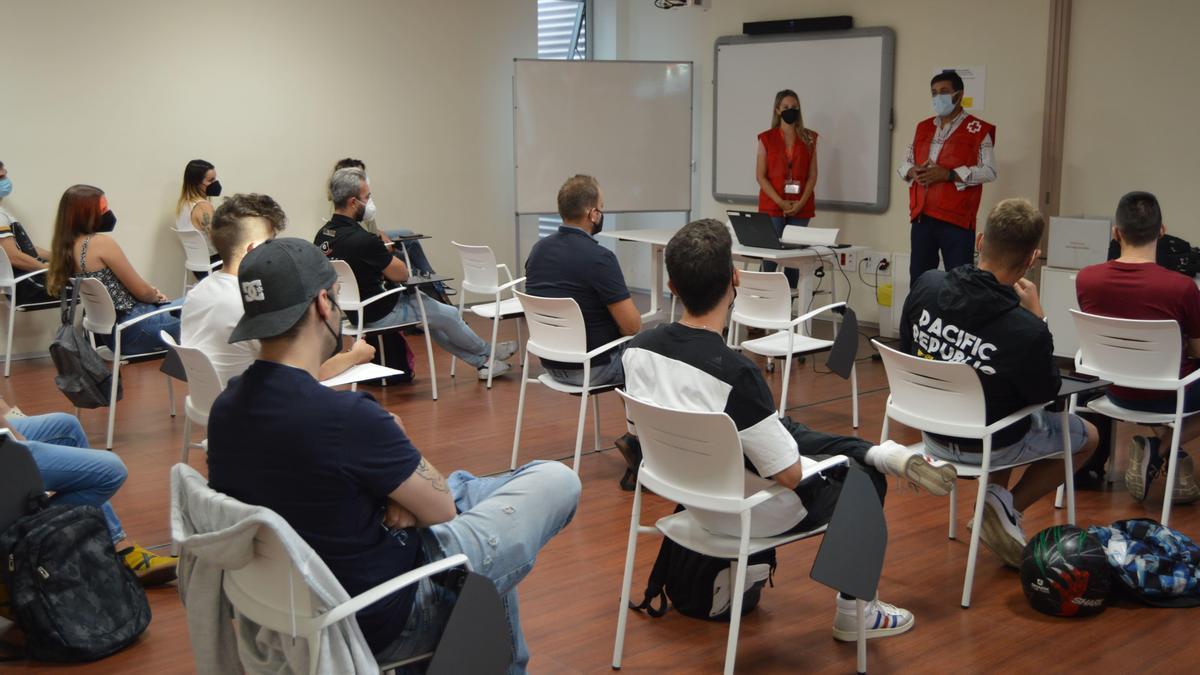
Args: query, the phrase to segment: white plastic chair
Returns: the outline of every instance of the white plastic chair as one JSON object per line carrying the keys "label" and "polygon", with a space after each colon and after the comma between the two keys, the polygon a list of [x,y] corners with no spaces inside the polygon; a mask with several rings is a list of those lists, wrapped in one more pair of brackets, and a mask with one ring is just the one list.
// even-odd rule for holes
{"label": "white plastic chair", "polygon": [[[154,316],[178,310],[178,307],[163,307],[119,323],[111,296],[103,284],[95,278],[76,278],[75,282],[80,284],[80,303],[84,312],[81,326],[88,332],[90,341],[101,357],[112,362],[112,377],[106,437],[106,448],[112,451],[120,369],[123,358],[156,356],[166,355],[166,349],[136,354],[123,354],[121,344],[123,330]],[[166,375],[170,415],[176,416],[172,378]],[[96,334],[105,335],[112,333],[114,341],[112,349],[96,341]]]}
{"label": "white plastic chair", "polygon": [[[1090,410],[1116,420],[1143,425],[1165,425],[1173,429],[1161,519],[1162,525],[1169,525],[1172,504],[1171,493],[1175,484],[1181,433],[1184,418],[1196,414],[1183,411],[1186,387],[1200,379],[1200,371],[1196,371],[1184,378],[1180,377],[1182,337],[1178,324],[1172,320],[1135,320],[1098,316],[1070,309],[1078,337],[1079,349],[1075,357],[1075,370],[1080,373],[1097,376],[1118,386],[1155,391],[1174,391],[1176,395],[1175,413],[1152,413],[1123,408],[1104,396],[1091,400],[1086,407]],[[1072,482],[1069,474],[1065,485],[1070,486]]]}
{"label": "white plastic chair", "polygon": [[[516,286],[524,282],[525,276],[514,280],[506,264],[497,264],[491,247],[467,245],[452,241],[462,260],[464,275],[459,295],[459,317],[463,316],[467,292],[490,296],[492,301],[471,305],[470,310],[478,316],[492,321],[491,349],[488,364],[494,364],[499,322],[504,319],[517,318],[517,343],[521,343],[521,331],[520,324],[522,313],[520,302],[515,297],[501,298],[507,291],[510,295]],[[451,356],[451,377],[455,376],[456,357]],[[501,283],[499,272],[501,268],[509,281]],[[486,385],[489,390],[492,386],[492,375],[490,369]]]}
{"label": "white plastic chair", "polygon": [[183,278],[183,295],[185,296],[196,283],[193,273],[211,273],[222,265],[222,261],[210,262],[208,243],[203,233],[196,230],[179,230],[174,230],[177,235],[185,255]]}
{"label": "white plastic chair", "polygon": [[180,462],[187,464],[189,451],[193,447],[207,450],[207,440],[194,444],[191,439],[191,427],[193,423],[202,427],[206,427],[211,406],[223,388],[218,373],[207,355],[199,349],[177,345],[170,334],[165,331],[160,331],[160,338],[178,355],[186,373],[189,392],[185,399],[185,420],[183,432],[183,443]]}
{"label": "white plastic chair", "polygon": [[[467,556],[458,554],[429,563],[384,582],[334,607],[322,610],[304,580],[304,573],[292,558],[274,533],[263,527],[256,536],[254,558],[238,569],[225,569],[222,578],[222,589],[239,616],[278,633],[305,640],[309,650],[310,673],[316,673],[320,654],[321,634],[325,629],[343,620],[352,620],[356,613],[380,600],[435,574],[458,567],[471,568]],[[381,673],[432,657],[432,652],[393,663],[379,665]],[[317,553],[310,552],[314,559]]]}
{"label": "white plastic chair", "polygon": [[[980,439],[982,444],[981,462],[977,465],[951,462],[960,477],[978,477],[978,484],[961,605],[964,609],[969,607],[979,544],[988,474],[1046,459],[1054,455],[1018,463],[993,465],[991,461],[993,434],[1045,407],[1048,402],[1028,406],[990,424],[986,420],[986,407],[982,384],[974,369],[967,363],[937,361],[904,354],[872,340],[882,358],[890,390],[881,432],[881,443],[888,438],[889,421],[894,420],[923,432],[962,438]],[[1069,434],[1064,434],[1063,458],[1067,489],[1068,523],[1075,524],[1074,488],[1070,480],[1073,474]],[[948,538],[956,539],[957,490],[954,486],[949,496],[950,513]],[[1063,421],[1065,425],[1068,412],[1064,406]]]}
{"label": "white plastic chair", "polygon": [[[412,325],[422,325],[428,358],[433,400],[438,399],[437,380],[431,338],[423,301],[418,303],[421,320],[398,324],[369,328],[364,327],[364,309],[371,304],[383,298],[401,293],[406,289],[402,285],[388,289],[365,300],[361,299],[356,279],[349,264],[343,260],[331,260],[332,264],[337,274],[340,285],[337,302],[343,312],[355,312],[357,316],[356,321],[352,322],[348,319],[343,322],[343,333],[353,338],[363,337],[369,334],[391,331]],[[386,363],[384,344],[380,339],[380,363]],[[357,381],[351,385],[351,391],[357,391]]]}
{"label": "white plastic chair", "polygon": [[[746,496],[746,471],[741,443],[733,420],[726,413],[675,410],[657,407],[618,390],[625,403],[627,415],[636,427],[643,454],[634,493],[612,665],[615,671],[621,664],[638,533],[665,536],[681,546],[705,555],[730,560],[733,587],[724,673],[733,674],[749,555],[823,533],[826,525],[807,532],[767,537],[750,537],[752,508],[790,490],[779,483]],[[689,508],[740,516],[740,537],[715,534],[703,529],[688,509],[659,519],[653,526],[641,525],[642,488]],[[865,641],[864,602],[858,599],[860,672],[865,672]],[[805,469],[809,477],[848,460],[844,456],[834,456]]]}
{"label": "white plastic chair", "polygon": [[[809,336],[807,327],[812,318],[845,306],[844,302],[832,303],[792,319],[792,291],[783,272],[758,272],[739,270],[739,284],[730,319],[731,323],[728,333],[728,344],[771,359],[780,357],[785,361],[778,413],[782,416],[786,413],[789,382],[793,356],[829,351],[835,341],[819,339]],[[738,325],[774,331],[769,335],[735,344]],[[857,375],[856,366],[852,366],[850,375],[852,402],[852,427],[859,428]]]}
{"label": "white plastic chair", "polygon": [[31,278],[45,275],[46,269],[36,271],[16,276],[13,268],[6,252],[0,247],[0,291],[7,306],[8,320],[7,324],[4,377],[9,377],[11,370],[12,342],[13,338],[16,313],[46,309],[51,309],[59,306],[60,302],[56,300],[39,302],[17,303],[16,288],[18,283]]}
{"label": "white plastic chair", "polygon": [[540,383],[555,391],[581,396],[573,463],[573,469],[578,474],[587,407],[587,400],[591,398],[593,406],[594,448],[600,450],[599,411],[598,395],[616,388],[623,383],[589,386],[575,386],[560,382],[545,373],[534,379],[529,378],[531,355],[556,361],[583,364],[583,382],[590,382],[591,365],[594,358],[632,339],[632,335],[622,337],[589,351],[587,347],[586,330],[581,311],[573,298],[545,298],[514,291],[521,304],[528,326],[529,336],[526,346],[513,445],[511,468],[516,469],[527,386],[529,382]]}

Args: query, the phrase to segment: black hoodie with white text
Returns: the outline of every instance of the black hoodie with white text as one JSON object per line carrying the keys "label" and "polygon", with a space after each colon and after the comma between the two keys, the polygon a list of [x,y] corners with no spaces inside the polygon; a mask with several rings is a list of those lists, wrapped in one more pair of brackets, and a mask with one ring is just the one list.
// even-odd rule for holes
{"label": "black hoodie with white text", "polygon": [[[973,265],[964,265],[950,271],[932,270],[920,276],[905,300],[900,325],[901,351],[924,358],[968,363],[974,368],[982,383],[986,406],[986,420],[990,424],[1028,405],[1048,401],[1055,397],[1062,382],[1054,361],[1052,338],[1046,323],[1021,306],[1016,290],[998,282],[994,275]],[[1019,442],[1031,426],[1027,417],[995,433],[993,448],[1004,447]],[[978,441],[962,439],[963,443],[978,445]]]}

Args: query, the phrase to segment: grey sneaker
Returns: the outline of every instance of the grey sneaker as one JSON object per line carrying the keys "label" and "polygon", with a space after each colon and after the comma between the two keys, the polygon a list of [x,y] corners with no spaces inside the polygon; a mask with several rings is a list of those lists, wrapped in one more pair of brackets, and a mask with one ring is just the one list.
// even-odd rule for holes
{"label": "grey sneaker", "polygon": [[520,347],[516,341],[504,341],[496,344],[495,349],[495,359],[498,361],[506,361],[514,355]]}
{"label": "grey sneaker", "polygon": [[927,458],[923,453],[889,440],[875,448],[883,454],[887,474],[901,476],[911,484],[926,491],[935,496],[947,496],[953,488],[958,474],[955,467],[943,461]]}
{"label": "grey sneaker", "polygon": [[494,378],[502,375],[508,372],[512,367],[508,363],[501,361],[497,359],[490,368],[486,365],[478,369],[478,379],[486,381],[489,377],[489,373]]}
{"label": "grey sneaker", "polygon": [[1194,467],[1192,458],[1181,451],[1178,456],[1178,464],[1176,468],[1176,482],[1172,492],[1172,504],[1185,504],[1194,502],[1200,499],[1200,488],[1197,484],[1194,474]]}
{"label": "grey sneaker", "polygon": [[1131,439],[1129,465],[1124,477],[1126,487],[1132,497],[1139,502],[1145,499],[1152,481],[1159,473],[1162,462],[1157,452],[1160,441],[1155,437],[1146,437],[1135,435]]}

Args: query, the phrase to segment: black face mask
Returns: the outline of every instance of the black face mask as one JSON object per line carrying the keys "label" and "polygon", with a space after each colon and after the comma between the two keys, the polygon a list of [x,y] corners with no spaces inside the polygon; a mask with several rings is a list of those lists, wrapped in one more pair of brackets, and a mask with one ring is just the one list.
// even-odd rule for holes
{"label": "black face mask", "polygon": [[207,186],[205,192],[206,196],[213,197],[220,196],[222,187],[219,181],[215,181]]}
{"label": "black face mask", "polygon": [[101,215],[100,223],[96,229],[96,231],[105,233],[112,232],[115,228],[117,220],[112,210],[108,210]]}
{"label": "black face mask", "polygon": [[800,113],[798,109],[786,109],[780,112],[780,117],[783,122],[790,125],[794,124],[798,121]]}
{"label": "black face mask", "polygon": [[603,229],[604,218],[604,214],[605,213],[601,212],[601,216],[598,222],[593,224],[592,234],[595,235],[600,233]]}
{"label": "black face mask", "polygon": [[334,299],[330,291],[329,300],[335,311],[331,313],[337,318],[337,331],[333,330],[325,320],[321,321],[334,338],[334,345],[328,358],[332,358],[341,352],[342,342],[342,325],[340,319],[341,310]]}

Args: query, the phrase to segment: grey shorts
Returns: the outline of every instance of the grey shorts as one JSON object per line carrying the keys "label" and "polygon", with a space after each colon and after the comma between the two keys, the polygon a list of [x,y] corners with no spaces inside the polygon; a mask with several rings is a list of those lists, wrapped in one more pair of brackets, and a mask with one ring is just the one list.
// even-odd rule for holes
{"label": "grey shorts", "polygon": [[[1063,446],[1061,413],[1039,410],[1031,415],[1031,427],[1023,438],[1018,442],[1002,448],[993,448],[991,455],[991,466],[1024,464],[1062,452]],[[957,443],[945,444],[923,433],[926,450],[930,456],[958,463],[978,465],[982,463],[982,454],[978,446],[964,447]],[[1084,420],[1076,415],[1069,415],[1071,453],[1078,453],[1085,443],[1087,435]]]}

